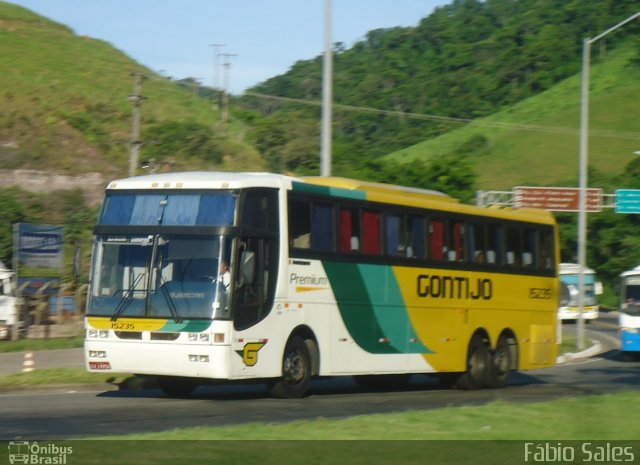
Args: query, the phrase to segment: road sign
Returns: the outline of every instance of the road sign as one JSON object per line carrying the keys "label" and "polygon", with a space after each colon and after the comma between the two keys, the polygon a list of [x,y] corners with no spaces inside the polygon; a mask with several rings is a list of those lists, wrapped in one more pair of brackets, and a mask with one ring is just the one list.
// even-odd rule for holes
{"label": "road sign", "polygon": [[640,190],[636,189],[617,189],[616,192],[616,206],[615,211],[618,213],[640,213]]}
{"label": "road sign", "polygon": [[[522,186],[513,188],[513,199],[515,208],[537,208],[552,211],[557,211],[576,212],[580,210],[580,188],[552,187],[535,187]],[[587,212],[598,212],[602,211],[603,205],[602,199],[603,195],[602,189],[598,188],[587,188]]]}

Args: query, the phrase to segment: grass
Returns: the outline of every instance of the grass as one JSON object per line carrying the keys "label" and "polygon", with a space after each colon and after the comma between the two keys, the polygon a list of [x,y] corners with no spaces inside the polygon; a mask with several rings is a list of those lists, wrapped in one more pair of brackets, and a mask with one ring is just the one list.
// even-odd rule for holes
{"label": "grass", "polygon": [[[106,42],[87,36],[77,36],[70,29],[20,7],[0,0],[0,41],[3,45],[3,52],[0,56],[0,107],[8,109],[0,114],[0,137],[10,147],[0,147],[0,163],[5,168],[33,168],[74,173],[99,171],[109,178],[126,174],[129,152],[127,144],[130,138],[132,105],[128,98],[134,87],[133,72],[140,72],[148,77],[143,86],[142,127],[169,120],[192,120],[212,127],[219,124],[220,112],[212,109],[211,101],[193,95],[191,91],[181,87],[171,80],[139,65],[129,57]],[[244,141],[245,126],[237,121],[231,121],[226,128],[218,128],[215,133],[224,140],[225,162],[218,167],[205,160],[174,160],[175,169],[264,170],[263,162],[256,149]],[[144,147],[140,158],[146,157]]]}
{"label": "grass", "polygon": [[64,338],[36,339],[23,339],[15,341],[0,341],[0,353],[30,351],[53,350],[62,349],[79,348],[83,347],[84,336],[74,336],[76,337]]}
{"label": "grass", "polygon": [[108,439],[155,440],[231,440],[250,437],[254,440],[288,440],[292,439],[321,440],[518,440],[526,439],[551,440],[636,440],[640,435],[640,423],[632,420],[640,415],[640,392],[626,392],[618,394],[572,397],[537,403],[511,403],[500,401],[480,406],[446,407],[434,410],[418,410],[400,413],[367,415],[338,419],[321,418],[314,420],[296,421],[284,424],[256,423],[235,426],[186,428],[157,433],[149,433],[112,437]]}
{"label": "grass", "polygon": [[99,384],[114,383],[119,382],[125,378],[114,374],[90,373],[80,368],[55,368],[51,369],[37,369],[31,372],[19,373],[0,377],[0,390],[11,390],[22,389],[32,387],[39,387],[55,385]]}
{"label": "grass", "polygon": [[[423,142],[388,155],[387,159],[405,163],[418,159],[427,159],[455,151],[474,136],[483,136],[488,142],[472,155],[479,176],[478,188],[493,190],[509,189],[519,185],[563,185],[576,179],[578,170],[580,97],[580,75],[574,75],[543,93],[525,100],[505,110],[454,130],[440,137]],[[591,166],[608,175],[619,174],[633,157],[633,152],[637,150],[640,137],[640,119],[637,115],[636,107],[640,78],[640,66],[631,64],[631,58],[638,56],[633,42],[627,42],[601,60],[593,59],[591,70],[589,159]],[[526,130],[526,125],[548,128],[544,130]],[[504,123],[512,126],[500,128],[496,126]]]}

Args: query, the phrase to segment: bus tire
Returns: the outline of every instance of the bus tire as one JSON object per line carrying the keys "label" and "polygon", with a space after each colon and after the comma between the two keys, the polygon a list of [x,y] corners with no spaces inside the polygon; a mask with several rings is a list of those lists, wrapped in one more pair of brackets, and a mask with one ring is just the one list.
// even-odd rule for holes
{"label": "bus tire", "polygon": [[312,369],[311,356],[309,347],[301,336],[294,336],[289,341],[286,346],[283,356],[282,365],[282,376],[271,388],[271,395],[277,398],[299,398],[305,395],[310,385]]}
{"label": "bus tire", "polygon": [[513,360],[514,354],[510,343],[513,340],[505,335],[501,335],[496,344],[495,348],[490,355],[490,361],[487,386],[493,388],[503,388],[507,385],[511,368],[513,364]]}
{"label": "bus tire", "polygon": [[621,351],[621,357],[624,362],[633,362],[637,360],[638,358],[638,353],[636,352],[625,351]]}
{"label": "bus tire", "polygon": [[157,383],[161,390],[171,397],[182,398],[189,397],[192,392],[198,387],[197,381],[193,379],[187,378],[168,376],[157,376]]}
{"label": "bus tire", "polygon": [[481,389],[487,385],[488,374],[490,363],[489,350],[484,338],[479,334],[474,334],[469,343],[467,354],[467,370],[461,375],[457,381],[457,387],[461,389],[472,390]]}

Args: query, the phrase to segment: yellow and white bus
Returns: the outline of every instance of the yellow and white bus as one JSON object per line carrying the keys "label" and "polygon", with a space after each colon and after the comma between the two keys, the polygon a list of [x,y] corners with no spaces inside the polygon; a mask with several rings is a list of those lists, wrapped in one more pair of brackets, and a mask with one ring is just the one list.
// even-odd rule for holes
{"label": "yellow and white bus", "polygon": [[466,205],[438,192],[329,177],[296,178],[266,173],[193,172],[149,175],[110,182],[96,228],[91,280],[87,306],[85,352],[88,371],[157,375],[160,387],[170,395],[187,396],[200,384],[218,381],[264,380],[276,397],[303,397],[313,377],[352,375],[362,384],[407,380],[411,374],[437,374],[444,383],[467,389],[505,386],[510,372],[554,365],[557,352],[556,330],[559,296],[557,227],[551,214],[536,210],[487,209]]}

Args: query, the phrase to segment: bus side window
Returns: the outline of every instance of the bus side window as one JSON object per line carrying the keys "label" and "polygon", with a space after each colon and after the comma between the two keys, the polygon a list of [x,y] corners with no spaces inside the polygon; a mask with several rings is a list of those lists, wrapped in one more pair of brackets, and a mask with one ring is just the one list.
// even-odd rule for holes
{"label": "bus side window", "polygon": [[539,260],[538,256],[539,252],[538,239],[538,231],[529,227],[524,230],[524,239],[523,246],[522,263],[524,267],[529,268],[537,268]]}
{"label": "bus side window", "polygon": [[429,223],[429,258],[436,260],[444,260],[445,256],[444,251],[445,253],[444,221],[440,220],[431,220]]}
{"label": "bus side window", "polygon": [[385,218],[385,228],[386,250],[386,254],[389,256],[401,256],[401,245],[403,242],[401,235],[401,217],[397,215],[387,215]]}
{"label": "bus side window", "polygon": [[381,220],[380,222],[381,213],[374,211],[364,211],[362,216],[363,230],[363,242],[362,253],[369,255],[380,255],[382,249],[381,244]]}
{"label": "bus side window", "polygon": [[289,236],[290,244],[293,248],[308,249],[311,247],[311,214],[310,210],[311,206],[310,202],[293,200],[292,202],[290,199],[289,206]]}
{"label": "bus side window", "polygon": [[316,251],[329,252],[334,252],[334,244],[333,235],[334,231],[333,210],[333,206],[329,204],[314,204],[313,209],[311,244],[312,249]]}
{"label": "bus side window", "polygon": [[464,223],[460,221],[450,221],[449,226],[449,232],[447,244],[447,249],[448,253],[447,257],[448,261],[464,261],[465,257],[464,252]]}
{"label": "bus side window", "polygon": [[360,230],[358,210],[349,208],[341,208],[339,216],[339,224],[340,238],[339,236],[340,251],[345,252],[358,252],[360,248]]}
{"label": "bus side window", "polygon": [[407,237],[408,243],[406,252],[406,256],[410,258],[426,258],[425,241],[425,233],[424,218],[420,216],[409,215],[407,218]]}
{"label": "bus side window", "polygon": [[507,227],[506,242],[506,265],[510,267],[522,267],[522,252],[521,229],[516,227]]}
{"label": "bus side window", "polygon": [[483,264],[487,262],[486,249],[487,251],[486,234],[486,229],[484,224],[469,224],[469,261],[473,263]]}
{"label": "bus side window", "polygon": [[539,267],[544,270],[552,270],[554,267],[554,239],[553,232],[549,230],[542,230],[540,236],[540,263]]}
{"label": "bus side window", "polygon": [[502,246],[503,238],[503,229],[501,226],[494,224],[487,224],[487,240],[486,263],[493,265],[502,263],[503,259],[502,255],[503,245]]}

